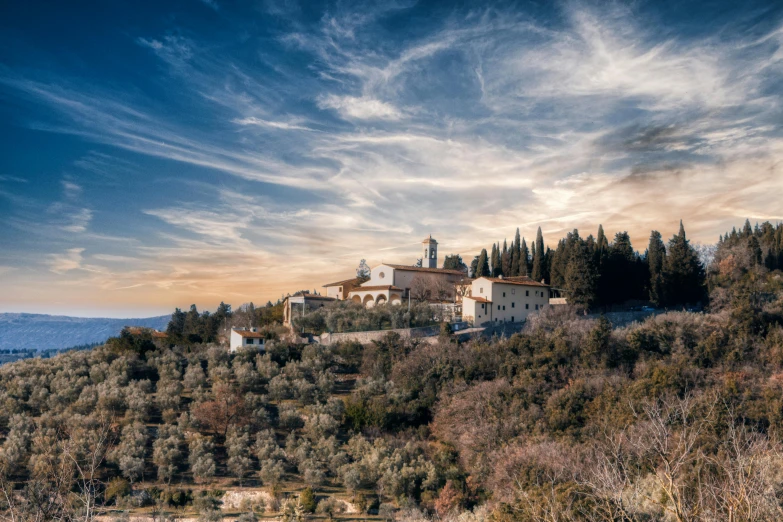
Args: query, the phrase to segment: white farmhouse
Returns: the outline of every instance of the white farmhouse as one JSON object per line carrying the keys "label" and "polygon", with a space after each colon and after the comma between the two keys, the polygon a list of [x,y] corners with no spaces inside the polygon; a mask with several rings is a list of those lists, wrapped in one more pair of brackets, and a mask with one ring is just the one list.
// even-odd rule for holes
{"label": "white farmhouse", "polygon": [[237,327],[231,329],[230,340],[230,352],[237,352],[239,349],[247,347],[253,347],[260,351],[265,350],[265,342],[264,335],[255,328],[245,329],[247,328],[235,328]]}
{"label": "white farmhouse", "polygon": [[518,322],[526,321],[528,315],[548,306],[551,292],[549,285],[534,280],[525,276],[502,278],[480,277],[472,281],[469,289],[462,302],[462,319],[471,322],[477,326],[487,323]]}

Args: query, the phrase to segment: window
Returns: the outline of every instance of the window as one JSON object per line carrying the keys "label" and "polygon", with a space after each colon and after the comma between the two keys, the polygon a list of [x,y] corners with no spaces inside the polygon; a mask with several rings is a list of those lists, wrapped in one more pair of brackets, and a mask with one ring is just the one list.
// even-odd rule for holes
{"label": "window", "polygon": [[250,345],[254,344],[254,339],[252,338],[248,338],[250,339],[246,339],[246,344]]}
{"label": "window", "polygon": [[535,306],[536,311],[537,310],[539,309],[539,305],[537,303]]}
{"label": "window", "polygon": [[423,258],[424,256],[424,258],[428,258],[428,251],[429,250],[425,249],[424,254]]}
{"label": "window", "polygon": [[504,304],[502,308],[504,311],[506,308]]}
{"label": "window", "polygon": [[515,304],[513,301],[511,304],[512,309],[513,308],[515,308]]}
{"label": "window", "polygon": [[511,292],[512,295],[515,294],[515,289],[512,289]]}
{"label": "window", "polygon": [[481,308],[483,310],[485,309],[485,305],[486,304],[482,303]]}
{"label": "window", "polygon": [[506,297],[506,292],[503,292],[503,297]]}
{"label": "window", "polygon": [[529,296],[529,290],[526,290],[526,296]]}
{"label": "window", "polygon": [[480,293],[483,293],[483,287],[480,287]]}
{"label": "window", "polygon": [[529,309],[529,305],[527,302],[525,305],[526,310],[527,309]]}
{"label": "window", "polygon": [[511,316],[511,322],[514,322],[514,316]]}
{"label": "window", "polygon": [[430,258],[433,259],[435,258],[435,252],[434,250],[430,250]]}
{"label": "window", "polygon": [[497,309],[498,307],[498,310],[501,310],[501,305],[498,305]]}
{"label": "window", "polygon": [[380,279],[383,279],[385,277],[385,273],[384,272],[380,272],[378,275]]}

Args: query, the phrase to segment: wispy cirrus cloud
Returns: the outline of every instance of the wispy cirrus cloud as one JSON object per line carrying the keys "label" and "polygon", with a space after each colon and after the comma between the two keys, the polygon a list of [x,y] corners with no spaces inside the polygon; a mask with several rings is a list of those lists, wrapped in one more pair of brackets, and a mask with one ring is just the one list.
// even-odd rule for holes
{"label": "wispy cirrus cloud", "polygon": [[[262,34],[247,30],[217,37],[192,29],[149,33],[135,39],[136,49],[152,60],[156,85],[149,91],[124,89],[115,84],[93,85],[70,78],[40,78],[2,69],[0,85],[55,115],[25,120],[30,128],[79,137],[96,147],[71,165],[83,173],[112,179],[116,187],[144,173],[144,158],[160,160],[171,183],[155,179],[134,204],[134,217],[146,225],[132,249],[115,246],[72,253],[72,245],[62,244],[47,262],[62,274],[80,273],[91,286],[131,295],[230,295],[247,301],[260,294],[266,298],[351,273],[354,260],[413,262],[419,249],[412,239],[433,232],[445,251],[470,256],[487,243],[511,234],[518,225],[529,238],[540,223],[549,242],[576,227],[590,234],[602,222],[606,230],[629,230],[636,248],[642,250],[651,228],[675,228],[682,217],[692,238],[709,241],[743,218],[782,219],[776,195],[783,191],[779,166],[783,153],[779,76],[782,60],[781,22],[726,22],[722,29],[694,32],[645,21],[640,5],[572,3],[561,4],[550,17],[497,5],[475,10],[444,9],[427,18],[416,14],[421,5],[334,5],[313,20],[294,8],[273,11],[280,24]],[[75,178],[65,178],[84,190],[62,198],[60,228],[81,240],[102,222],[86,195],[90,186]],[[389,28],[406,19],[405,40]],[[220,18],[231,17],[229,6],[220,5]],[[17,190],[6,183],[0,190],[15,196]],[[67,266],[100,268],[91,272]],[[746,183],[750,171],[758,183]]]}

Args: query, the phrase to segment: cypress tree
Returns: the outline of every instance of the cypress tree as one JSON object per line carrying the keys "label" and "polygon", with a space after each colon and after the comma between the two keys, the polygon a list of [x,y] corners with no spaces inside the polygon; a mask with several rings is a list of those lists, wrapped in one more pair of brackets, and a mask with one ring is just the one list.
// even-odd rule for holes
{"label": "cypress tree", "polygon": [[524,236],[521,241],[520,252],[519,275],[526,276],[530,276],[530,254]]}
{"label": "cypress tree", "polygon": [[478,258],[477,267],[473,277],[481,277],[490,275],[490,269],[488,261],[488,255],[486,249],[482,249],[480,254]]}
{"label": "cypress tree", "polygon": [[511,267],[509,275],[512,276],[516,276],[520,275],[520,236],[519,229],[517,228],[514,239],[511,246]]}
{"label": "cypress tree", "polygon": [[[563,288],[565,283],[565,269],[567,260],[566,245],[564,239],[559,240],[557,248],[553,254],[550,269],[550,285],[557,288]],[[533,250],[533,256],[536,257],[535,244]]]}
{"label": "cypress tree", "polygon": [[593,257],[589,251],[586,242],[579,238],[575,229],[574,234],[575,238],[567,261],[564,290],[570,303],[589,309],[596,299],[597,273],[595,269]]}
{"label": "cypress tree", "polygon": [[503,249],[501,255],[501,262],[502,270],[504,275],[509,275],[511,266],[511,258],[506,239],[504,239],[503,245]]}
{"label": "cypress tree", "polygon": [[537,281],[544,279],[544,246],[541,228],[539,225],[537,232],[535,243],[535,249],[533,261],[531,278]]}
{"label": "cypress tree", "polygon": [[598,233],[597,233],[595,249],[597,258],[601,260],[608,254],[609,246],[608,241],[605,235],[603,228],[601,224],[599,224]]}
{"label": "cypress tree", "polygon": [[746,220],[745,224],[743,228],[742,236],[747,238],[751,236],[753,232],[748,218]]}
{"label": "cypress tree", "polygon": [[700,302],[704,298],[705,286],[705,272],[697,253],[689,243],[686,237],[683,225],[681,221],[678,234],[669,241],[665,266],[663,271],[666,302],[671,305]]}
{"label": "cypress tree", "polygon": [[661,234],[657,231],[653,230],[651,233],[647,253],[647,262],[649,273],[649,300],[657,306],[661,305],[664,301],[663,288],[663,271],[665,263],[666,253]]}
{"label": "cypress tree", "polygon": [[754,264],[762,264],[762,252],[760,244],[756,236],[755,236],[751,236],[748,242],[748,250],[749,250]]}
{"label": "cypress tree", "polygon": [[493,277],[497,277],[503,275],[500,258],[500,252],[498,246],[494,243],[492,247],[491,258],[491,273]]}

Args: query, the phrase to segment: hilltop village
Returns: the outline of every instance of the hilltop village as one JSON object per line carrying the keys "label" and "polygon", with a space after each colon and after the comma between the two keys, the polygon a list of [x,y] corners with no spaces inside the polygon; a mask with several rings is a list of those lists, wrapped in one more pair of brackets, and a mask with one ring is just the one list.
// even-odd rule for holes
{"label": "hilltop village", "polygon": [[439,310],[446,310],[446,316],[452,320],[478,326],[495,323],[522,322],[532,313],[550,304],[550,299],[558,299],[558,303],[563,302],[545,281],[536,281],[528,276],[500,277],[470,277],[469,271],[438,267],[438,242],[430,236],[422,240],[423,254],[420,264],[413,266],[383,263],[372,268],[367,276],[359,276],[323,285],[325,295],[306,293],[286,297],[284,301],[284,325],[290,326],[296,312],[320,307],[329,302],[347,300],[361,304],[368,308],[388,303],[398,305],[413,300],[439,306]]}

